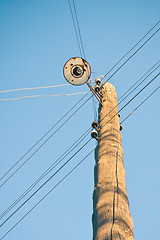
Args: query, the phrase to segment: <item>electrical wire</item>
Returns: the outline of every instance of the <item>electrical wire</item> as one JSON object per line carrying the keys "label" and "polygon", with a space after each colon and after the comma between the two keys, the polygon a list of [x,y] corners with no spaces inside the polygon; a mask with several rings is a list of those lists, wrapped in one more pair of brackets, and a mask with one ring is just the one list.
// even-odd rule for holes
{"label": "electrical wire", "polygon": [[[70,175],[83,161],[96,149],[92,149],[92,151],[89,151],[91,152],[84,157],[86,158],[84,158],[67,174],[46,194],[45,195],[45,196],[38,201],[25,215],[12,227],[2,236],[1,240],[8,235],[8,233],[12,231],[28,214],[41,202],[53,191],[56,187]],[[158,89],[159,91],[160,86],[156,89],[146,98],[133,110],[133,112],[128,115],[120,124],[121,124],[127,120],[134,112],[148,100]]]}
{"label": "electrical wire", "polygon": [[[117,113],[106,123],[100,128],[102,128],[107,124],[119,113],[136,98],[140,93],[154,81],[160,74],[160,71],[156,76],[149,81],[142,89],[129,100],[118,112],[118,113]],[[108,115],[104,116],[104,117],[101,121],[105,120],[103,119]]]}
{"label": "electrical wire", "polygon": [[86,95],[82,97],[79,101],[70,108],[70,110],[65,113],[52,127],[38,140],[25,154],[11,167],[0,179],[1,181],[16,165],[33,149],[45,136],[46,136],[50,133],[48,132],[51,132],[58,124],[59,123],[75,108],[88,94],[88,92]]}
{"label": "electrical wire", "polygon": [[[115,107],[108,112],[106,116],[103,116],[105,117],[101,119],[100,122],[104,120],[103,119],[107,116],[118,106],[129,96],[131,95],[132,92],[133,93],[137,88],[139,86],[155,71],[156,71],[159,66],[154,69],[151,73],[147,75],[147,73],[149,73],[160,61],[160,60],[155,64],[137,81],[121,96],[118,100],[118,103]],[[130,92],[129,91],[134,87],[136,87]],[[143,79],[144,76],[146,76],[144,80],[142,80]],[[136,84],[138,83],[139,83],[137,87]],[[125,97],[124,96],[127,94],[127,96]],[[121,101],[119,102],[120,99],[122,99]],[[141,81],[139,80],[141,80],[143,81],[139,82]],[[123,97],[124,97],[123,100],[122,97]],[[125,108],[126,107],[122,108],[125,109]]]}
{"label": "electrical wire", "polygon": [[149,95],[148,96],[148,97],[143,100],[132,112],[127,115],[127,118],[126,116],[120,124],[124,123],[134,112],[148,100],[156,91],[160,89],[160,86],[159,86]]}
{"label": "electrical wire", "polygon": [[80,40],[82,52],[83,54],[83,58],[86,59],[85,55],[84,50],[82,39],[80,30],[78,18],[76,10],[76,8],[74,0],[73,1],[73,5],[76,18],[77,26]]}
{"label": "electrical wire", "polygon": [[[15,214],[29,199],[35,195],[37,191],[39,191],[53,176],[57,173],[55,173],[42,185],[40,185],[42,186],[28,198],[17,210],[16,208],[16,211],[5,220],[1,225],[2,226],[5,222],[9,220],[9,218]],[[42,198],[41,199],[36,205],[33,205],[35,206],[17,222],[5,235],[2,235],[4,236],[0,239],[3,239],[17,224],[18,226],[18,224],[24,217],[28,215],[28,213],[32,211],[35,207],[36,206],[52,191],[55,187],[53,188]],[[128,119],[131,114],[133,114],[138,108],[144,104],[144,102],[148,100],[160,87],[160,86],[155,90],[146,98],[145,99],[144,101],[135,108],[133,112],[128,115],[121,123],[122,123]],[[89,139],[88,142],[83,145],[75,154],[77,154],[85,145],[89,143],[91,139]],[[68,163],[71,159],[69,159],[61,168]],[[151,83],[160,73],[158,75],[153,78],[150,82]],[[94,150],[94,149],[89,153],[90,155]],[[64,178],[58,183],[58,184],[62,181],[63,181]],[[82,162],[88,155],[81,161]],[[140,92],[145,89],[143,88]],[[146,85],[147,87],[149,83]],[[111,117],[110,121],[112,119]],[[108,123],[107,121],[106,125]],[[58,172],[60,170],[59,168]],[[72,171],[71,169],[70,173]],[[136,95],[137,97],[137,94]],[[104,125],[103,126],[104,128]],[[56,185],[57,187],[57,184]]]}
{"label": "electrical wire", "polygon": [[49,168],[47,168],[43,174],[32,184],[30,186],[24,193],[19,196],[21,197],[18,197],[14,203],[9,206],[0,216],[0,219],[4,217],[7,213],[23,199],[35,186],[46,176],[59,164],[76,148],[87,136],[90,131],[91,130],[87,131],[81,136],[81,137],[76,140],[76,142],[69,147],[70,148],[66,150],[56,161],[51,164]]}
{"label": "electrical wire", "polygon": [[[126,63],[140,50],[147,42],[153,38],[155,34],[157,34],[160,29],[160,28],[154,32],[140,47],[125,61],[111,76],[103,83],[101,87],[113,77]],[[104,75],[102,79],[103,80],[106,76],[108,73]]]}
{"label": "electrical wire", "polygon": [[70,0],[68,0],[70,10],[71,14],[74,27],[76,36],[79,49],[81,58],[82,56],[82,51],[80,46],[80,42],[78,36],[78,34],[75,21],[74,19],[74,15],[73,14],[71,5]]}
{"label": "electrical wire", "polygon": [[13,226],[2,236],[1,240],[5,238],[8,234],[10,232],[26,217],[30,212],[44,200],[54,189],[68,177],[82,162],[95,150],[93,149],[77,164],[73,169],[72,167],[71,171],[66,174],[52,189],[44,195],[44,197],[39,200],[24,216],[17,222],[15,222],[17,223],[13,225],[15,226]]}
{"label": "electrical wire", "polygon": [[[81,106],[77,108],[58,128],[43,142],[22,164],[7,178],[0,186],[1,187],[13,176],[14,176],[16,172],[24,166],[35,154],[48,140],[64,126],[75,114],[76,113],[84,106],[84,104],[88,102],[92,96],[90,96],[84,103],[80,105]],[[6,176],[7,173],[10,172],[11,169],[13,169],[14,166],[18,164],[17,163],[21,161],[22,158],[32,149],[33,149],[33,145],[32,148],[16,162],[12,167],[13,168],[10,168],[1,179],[5,176]],[[45,136],[50,132],[53,127],[44,135],[43,136],[34,146],[38,144],[38,142],[44,138],[44,136]],[[83,97],[84,98],[86,95]],[[64,116],[63,117],[64,119]]]}
{"label": "electrical wire", "polygon": [[[62,168],[63,167],[73,158],[71,157],[68,161],[61,166],[50,178],[46,180],[44,184],[43,184],[24,202],[6,219],[0,226],[2,226],[17,212],[20,208],[24,206],[24,204],[28,202],[30,198],[31,199],[46,183],[54,176],[56,176],[54,175],[58,173],[56,172],[59,172]],[[150,82],[145,85],[145,87],[144,87],[124,106],[118,111],[119,112],[126,106],[134,99],[136,98],[134,97],[137,97],[139,93],[141,93],[150,83],[154,81],[156,77],[158,77],[160,73],[158,73]],[[74,158],[75,154],[76,154],[87,144],[89,143],[91,139],[89,139],[88,142],[83,145],[73,156]],[[117,113],[108,121],[108,122],[101,127],[102,128],[112,120],[117,114]]]}
{"label": "electrical wire", "polygon": [[7,219],[2,222],[2,224],[0,224],[0,227],[2,227],[12,216],[26,204],[36,193],[50,181],[64,166],[69,163],[72,159],[73,158],[93,139],[91,137],[87,142],[76,151],[77,152],[73,154],[60,168],[45,181],[36,191],[21,204]]}
{"label": "electrical wire", "polygon": [[[40,140],[29,149],[26,154],[23,155],[12,167],[4,174],[0,180],[4,179],[2,178],[6,176],[6,174],[12,170],[14,166],[18,164],[20,160],[21,161],[24,157],[24,155],[25,157],[27,153],[28,154],[33,148],[34,147],[50,132],[53,128],[53,127],[44,135],[43,136]],[[75,23],[73,14],[70,2],[70,0],[68,0],[69,5],[71,13],[74,26],[75,30],[78,43],[79,48],[81,55],[82,57],[82,55],[79,42],[78,37],[78,36]],[[78,20],[75,6],[74,1],[73,1],[75,12],[78,26],[79,32],[80,34],[80,30]],[[65,115],[59,120],[61,121],[66,115]],[[82,43],[82,42],[81,33],[80,35],[81,43]],[[16,90],[18,91],[19,89],[14,89],[14,91]],[[8,91],[13,91],[13,90],[5,90]],[[40,88],[45,88],[43,87],[37,87]],[[83,48],[83,44],[82,44],[82,48]],[[84,98],[86,96],[85,94]],[[83,51],[84,53],[84,48]],[[49,86],[52,87],[54,86]],[[5,91],[0,91],[3,92]],[[81,101],[83,98],[80,100]],[[74,105],[75,106],[78,104]],[[57,126],[57,123],[56,124]],[[54,126],[55,128],[55,125]]]}
{"label": "electrical wire", "polygon": [[[9,101],[23,99],[29,98],[44,97],[54,97],[65,96],[69,96],[83,94],[90,93],[90,91],[88,92],[80,92],[76,93],[64,94],[50,95],[37,95],[25,96],[17,98],[5,99],[0,99],[0,101]],[[92,93],[92,100],[94,96]],[[94,116],[94,117],[96,121],[95,113]],[[95,102],[92,104],[95,105]],[[68,84],[67,84],[65,85],[70,85]]]}
{"label": "electrical wire", "polygon": [[126,54],[121,57],[123,58],[120,58],[116,64],[104,75],[102,79],[106,77],[120,62],[135,48],[149,33],[160,23],[160,21],[158,21],[144,36],[129,50]]}
{"label": "electrical wire", "polygon": [[[40,176],[42,177],[38,178],[26,191],[13,203],[5,212],[4,211],[0,217],[1,219],[6,213],[7,212],[8,212],[11,207],[17,203],[17,200],[19,203],[19,199],[22,198],[23,198],[23,197],[26,193],[26,192],[31,190],[29,190],[34,184],[34,186],[38,183],[36,182],[40,180],[38,179],[42,179],[43,175],[54,165],[54,163]],[[128,91],[132,89],[134,85],[135,86],[149,71],[153,69],[153,67],[157,65],[159,61],[155,64],[155,65],[148,70],[137,82],[136,80],[136,83],[123,94],[118,100],[119,101],[122,97],[126,95],[127,92],[128,94]],[[91,130],[91,128],[89,128],[75,143],[67,150],[69,151],[74,145],[75,144],[87,133],[88,134],[87,132]],[[114,106],[116,107],[112,109],[107,115],[117,107],[122,102],[131,94],[131,92],[124,98],[123,99],[123,100],[117,104],[117,106]],[[149,74],[139,85],[146,79],[151,75]],[[132,92],[138,87],[139,86],[135,87],[132,91]],[[158,68],[154,69],[151,73],[152,73]],[[63,157],[63,156],[67,151],[66,152],[59,158]],[[102,118],[101,122],[103,120]],[[58,158],[57,162],[59,160]]]}
{"label": "electrical wire", "polygon": [[30,98],[45,97],[45,98],[48,97],[55,97],[66,96],[70,96],[83,94],[90,93],[90,91],[88,92],[82,92],[74,93],[64,94],[50,95],[36,95],[26,96],[14,98],[6,99],[0,99],[0,101],[10,101],[23,99]]}
{"label": "electrical wire", "polygon": [[[158,77],[160,73],[159,73],[148,83],[131,99],[118,111],[118,113],[122,111],[125,107],[135,99],[142,91]],[[0,225],[1,226],[12,217],[25,203],[23,203],[18,209],[14,211],[15,212],[11,214],[2,224],[2,225]],[[109,119],[109,121],[106,121],[108,122],[104,124],[101,128],[102,128],[112,120],[117,114],[117,112],[114,116]],[[101,123],[107,115],[110,113],[110,112],[105,116],[104,116],[102,120],[101,119]],[[30,198],[29,196],[28,200],[25,201],[25,202],[29,200]],[[31,196],[35,194],[37,191],[36,192],[31,195]],[[41,188],[43,185],[39,188],[41,189]],[[91,140],[90,138],[89,142]],[[66,165],[65,163],[64,165]]]}
{"label": "electrical wire", "polygon": [[0,91],[0,93],[15,92],[16,91],[31,90],[43,89],[54,88],[66,86],[69,86],[71,84],[63,84],[59,85],[47,86],[42,87],[38,87],[26,88],[22,88],[16,89],[6,90]]}
{"label": "electrical wire", "polygon": [[[46,136],[47,133],[48,135],[48,133],[50,130],[35,144],[22,158],[36,145],[37,145],[37,143],[40,143],[38,142],[42,140],[44,136]],[[16,165],[19,161],[17,163],[16,162],[14,166],[13,164],[13,167],[7,171],[7,173],[3,175],[3,176],[0,180],[5,176],[6,176],[6,175],[8,172],[9,171]],[[85,94],[84,98],[86,96]],[[80,100],[81,101],[83,98]],[[116,71],[118,71],[117,69]],[[155,33],[154,32],[154,34],[155,34]],[[153,35],[152,34],[152,36],[153,36]],[[76,103],[76,105],[77,105],[77,104]],[[70,111],[69,110],[69,112],[70,112]],[[67,112],[67,114],[68,114],[68,113]],[[60,120],[61,120],[61,119],[60,118]],[[52,129],[52,128],[51,127],[51,129]],[[20,160],[21,160],[21,159],[20,158]]]}
{"label": "electrical wire", "polygon": [[[47,171],[49,171],[50,168],[54,166],[54,165],[58,160],[64,156],[64,154],[71,149],[71,150],[69,153],[73,150],[71,148],[83,137],[85,136],[86,137],[91,130],[91,128],[90,128],[73,144],[55,163],[54,163],[35,181],[19,198],[5,211],[5,213],[4,211],[0,217],[1,218],[17,204],[31,189],[32,188],[43,178]],[[124,96],[125,96],[126,93],[128,93],[128,91],[132,89],[134,85],[135,86],[149,71],[153,69],[153,67],[157,65],[159,61],[152,67],[134,84],[133,85],[130,89],[125,92],[118,100],[118,101]],[[108,112],[106,116],[111,113],[111,111],[112,111],[122,102],[127,98],[125,97],[122,101],[118,103],[118,105],[113,108],[109,113]],[[158,68],[154,69],[151,73],[152,73]],[[145,79],[149,77],[151,75],[149,74]],[[133,92],[137,87],[136,87],[131,91]],[[126,96],[128,97],[131,93],[130,93]],[[144,81],[145,80],[143,80],[139,85]],[[63,159],[59,161],[61,162],[64,158]],[[103,120],[102,118],[101,122]],[[77,146],[79,143],[76,145]],[[66,157],[68,154],[65,156]]]}
{"label": "electrical wire", "polygon": [[[144,75],[139,79],[134,83],[136,84],[134,84],[121,96],[118,100],[118,101],[130,91],[138,82],[140,82],[141,79],[146,75],[148,74],[146,73],[149,73],[160,61],[160,60],[156,62]],[[156,67],[155,71],[157,69]],[[154,72],[154,71],[153,70],[153,72]],[[148,75],[148,76],[149,76],[150,75]]]}
{"label": "electrical wire", "polygon": [[[154,93],[156,91],[155,89]],[[157,77],[159,74],[156,76]],[[119,70],[119,69],[118,68],[118,70]],[[158,86],[158,88],[159,88],[159,87]],[[157,90],[158,90],[158,89],[157,88]],[[153,93],[152,92],[152,94],[153,94]],[[147,97],[147,99],[148,99],[148,98]],[[139,104],[139,106],[140,106],[140,105]],[[130,115],[131,115],[131,114],[130,113]]]}
{"label": "electrical wire", "polygon": [[[130,91],[131,92],[126,95],[126,97],[123,99],[123,101],[131,94],[133,93],[133,91],[134,91],[153,73],[160,67],[160,65],[157,66],[153,71],[151,71],[151,73],[148,74],[132,91]],[[141,77],[136,83],[136,85],[139,82],[140,79],[142,79]],[[122,101],[119,102],[119,105]],[[135,84],[134,85],[135,85]],[[130,89],[131,90],[131,89]]]}

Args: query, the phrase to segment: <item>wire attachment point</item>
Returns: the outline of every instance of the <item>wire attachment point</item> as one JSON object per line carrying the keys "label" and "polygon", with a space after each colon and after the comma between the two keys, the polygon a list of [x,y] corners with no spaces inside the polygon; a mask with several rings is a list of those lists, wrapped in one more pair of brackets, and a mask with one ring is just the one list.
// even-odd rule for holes
{"label": "wire attachment point", "polygon": [[100,141],[102,139],[98,138],[98,133],[94,128],[91,133],[91,137],[97,139],[95,140]]}
{"label": "wire attachment point", "polygon": [[101,129],[97,127],[99,126],[98,125],[97,121],[93,121],[92,126],[91,124],[92,128],[94,128],[98,131]]}

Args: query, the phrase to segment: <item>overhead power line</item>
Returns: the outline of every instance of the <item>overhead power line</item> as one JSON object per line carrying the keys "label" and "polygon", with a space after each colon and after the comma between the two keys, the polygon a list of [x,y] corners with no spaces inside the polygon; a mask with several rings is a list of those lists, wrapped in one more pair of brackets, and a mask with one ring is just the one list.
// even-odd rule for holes
{"label": "overhead power line", "polygon": [[[109,121],[102,126],[102,128],[107,124],[120,112],[129,104],[145,89],[150,84],[158,77],[160,73],[159,73],[148,83],[136,94],[135,95],[135,96],[130,99],[114,116],[109,119]],[[37,193],[37,189],[27,200],[10,215],[0,226],[3,226],[17,211],[23,206],[24,206],[25,203],[28,202],[29,199]],[[63,164],[64,167],[66,164],[67,163],[76,155],[74,154],[67,162]],[[41,186],[41,187],[38,188],[38,191],[49,181],[47,180],[44,185],[43,183]],[[102,118],[101,123],[104,119],[114,108],[108,113],[107,114],[107,115]],[[55,176],[56,173],[59,172],[60,169],[62,169],[62,167],[60,167],[59,170],[56,170],[58,171],[51,176]],[[85,144],[89,144],[88,143],[91,139],[87,141],[80,149],[82,149]],[[80,151],[78,150],[76,153],[77,153]],[[51,179],[50,177],[49,179]],[[13,204],[12,205],[13,207]]]}
{"label": "overhead power line", "polygon": [[4,99],[0,99],[0,101],[13,101],[23,99],[31,98],[35,98],[39,97],[40,98],[53,97],[68,96],[78,95],[83,94],[90,93],[90,91],[88,92],[82,92],[74,93],[64,94],[50,95],[36,95],[26,96],[14,98]]}
{"label": "overhead power line", "polygon": [[[86,59],[85,53],[84,50],[82,38],[79,24],[77,13],[75,4],[74,0],[72,0],[72,5],[71,4],[70,0],[68,0],[70,10],[71,14],[74,27],[76,36],[79,49],[81,57],[85,59]],[[72,6],[73,4],[73,9],[72,11]]]}
{"label": "overhead power line", "polygon": [[75,22],[73,13],[71,5],[70,0],[68,0],[70,10],[71,14],[74,27],[77,40],[78,46],[80,52],[80,56],[83,57],[82,51],[81,48],[80,41],[78,35],[76,24]]}
{"label": "overhead power line", "polygon": [[77,152],[73,154],[72,157],[69,158],[60,168],[45,181],[33,194],[24,201],[24,203],[19,206],[6,220],[1,223],[3,224],[0,224],[0,227],[2,227],[12,216],[26,204],[36,193],[50,181],[64,166],[69,163],[72,159],[73,158],[89,143],[92,139],[91,137],[86,143],[85,141],[85,144],[76,151]]}
{"label": "overhead power line", "polygon": [[127,115],[127,118],[126,116],[120,124],[124,123],[133,113],[147,101],[154,93],[160,89],[160,86],[158,86],[152,93],[139,104],[132,112]]}
{"label": "overhead power line", "polygon": [[[139,83],[142,78],[143,80],[143,77],[145,77],[159,62],[160,64],[160,60],[156,62],[144,75],[140,78],[126,91],[118,100],[118,101],[130,91],[133,87],[137,85],[137,83]],[[160,65],[154,69],[145,79],[149,77],[151,73],[153,73]],[[133,92],[136,88],[137,88],[138,87],[134,88]]]}
{"label": "overhead power line", "polygon": [[[15,206],[20,200],[21,199],[27,194],[30,190],[34,186],[43,178],[47,171],[49,171],[55,164],[59,159],[60,161],[64,159],[63,155],[64,156],[66,154],[66,156],[69,155],[65,153],[67,153],[71,148],[71,151],[69,153],[72,151],[72,148],[76,143],[78,146],[77,142],[81,140],[81,138],[85,136],[85,134],[87,135],[91,130],[93,128],[89,128],[73,145],[54,163],[35,181],[19,198],[10,206],[4,211],[0,217],[1,219],[9,210],[10,212],[11,208]],[[132,89],[141,79],[159,63],[159,60],[157,63],[152,66],[154,67],[152,67],[134,84],[118,99],[118,101],[128,93],[128,91]],[[150,74],[154,72],[157,68],[155,69],[148,75],[147,76],[143,81],[141,81],[139,85],[132,90],[132,92],[135,91],[136,88],[150,76]],[[132,93],[130,92],[129,94],[118,103],[116,107],[122,103],[126,98],[127,97]],[[106,116],[112,112],[115,108],[113,108]],[[102,118],[101,122],[103,120]]]}
{"label": "overhead power line", "polygon": [[[28,88],[20,88],[16,89],[4,90],[0,91],[0,93],[5,93],[19,91],[33,90],[44,89],[54,88],[66,86],[70,86],[72,85],[68,83],[68,84],[55,85],[51,86],[36,87]],[[96,80],[96,78],[94,79],[90,79],[89,82],[92,81]]]}
{"label": "overhead power line", "polygon": [[[135,86],[149,71],[153,69],[153,67],[157,65],[159,62],[159,60],[155,65],[148,70],[136,83],[132,85],[130,89],[125,92],[118,100],[118,101],[124,96],[128,93],[128,91],[132,89],[134,85]],[[120,101],[116,107],[126,99],[126,97],[128,97],[131,93],[128,94],[128,95]],[[139,85],[146,79],[148,78],[150,74],[142,81],[141,82]],[[84,134],[88,131],[92,129],[90,127]],[[132,92],[136,90],[135,89],[138,87],[135,87],[132,91]],[[156,70],[155,68],[152,72]],[[111,111],[114,110],[113,108]],[[109,111],[108,115],[110,113]],[[84,135],[80,136],[83,137],[83,136]]]}
{"label": "overhead power line", "polygon": [[66,86],[69,86],[71,84],[63,84],[59,85],[48,86],[38,87],[26,88],[22,88],[16,89],[6,90],[0,91],[0,93],[5,93],[10,92],[21,91],[30,90],[45,89],[54,88]]}
{"label": "overhead power line", "polygon": [[13,226],[2,236],[1,240],[5,238],[9,233],[10,232],[26,217],[30,212],[44,200],[54,189],[68,177],[82,162],[94,151],[94,149],[90,151],[81,161],[64,176],[51,190],[44,195],[44,197],[39,200],[25,215]]}
{"label": "overhead power line", "polygon": [[[128,90],[117,100],[119,101],[123,96],[124,98],[119,102],[118,103],[112,110],[107,113],[107,115],[102,118],[101,121],[103,121],[103,119],[107,116],[118,106],[129,96],[132,94],[130,93],[133,93],[138,87],[139,86],[155,71],[156,71],[156,70],[159,66],[157,67],[142,80],[142,79],[149,71],[153,69],[153,67],[156,66],[159,61],[155,64],[155,65],[149,69],[137,82],[136,80],[136,83],[132,85],[129,89],[129,90]],[[127,105],[125,105],[121,110],[120,108],[119,112],[124,109],[126,109],[124,108],[128,105],[128,102]],[[130,102],[135,98],[133,96],[133,98]],[[136,85],[138,82],[139,84],[136,86]],[[132,88],[132,91],[129,91],[131,90]],[[139,91],[138,95],[140,93]],[[140,81],[141,80],[143,81]],[[135,86],[137,87],[134,87]]]}
{"label": "overhead power line", "polygon": [[0,219],[4,217],[7,213],[23,199],[35,186],[46,176],[59,164],[76,148],[88,135],[88,134],[90,131],[91,130],[87,131],[71,145],[57,160],[51,164],[49,168],[47,168],[41,176],[32,184],[30,186],[27,190],[16,199],[16,201],[15,201],[0,215]]}
{"label": "overhead power line", "polygon": [[[137,97],[140,93],[154,81],[160,74],[160,71],[156,76],[149,81],[142,89],[129,100],[118,112],[119,113],[128,105]],[[111,121],[117,114],[117,113],[106,123],[104,123],[106,124],[101,127],[103,127]],[[106,116],[105,115],[101,121],[102,122],[107,115]],[[112,111],[111,109],[110,113]]]}
{"label": "overhead power line", "polygon": [[[23,159],[26,154],[27,154],[42,140],[55,126],[56,125],[57,125],[59,121],[47,132],[47,133],[43,135],[41,139],[31,147],[32,148],[28,150],[27,153],[24,154],[21,159],[18,160],[8,171],[4,174],[0,180],[5,176],[6,176],[6,174],[12,170],[15,165],[17,165],[17,163]],[[71,3],[70,5],[70,0],[68,0],[69,6],[70,8],[73,21],[75,27],[76,35],[77,36],[78,36],[76,29],[76,26],[74,21],[74,17],[72,12]],[[79,102],[78,103],[74,105],[68,113],[63,116],[60,120],[60,121],[74,108]],[[78,20],[77,16],[74,2],[73,1],[76,16],[77,22],[78,24]],[[81,99],[80,98],[80,102],[84,97],[86,97],[88,93]],[[84,103],[85,104],[91,97]],[[78,30],[79,28],[79,23],[78,25]],[[77,41],[78,41],[78,37],[77,37]],[[83,43],[82,46],[83,48]],[[79,31],[80,33],[80,30]],[[81,55],[82,57],[82,54]]]}
{"label": "overhead power line", "polygon": [[[30,150],[29,148],[29,151],[23,156],[22,157],[22,158],[15,163],[11,168],[11,169],[8,170],[3,176],[0,180],[5,176],[6,176],[6,173],[7,175],[9,171],[16,165],[17,165],[18,162],[22,160],[21,159],[25,156],[26,156],[26,154],[32,150],[35,145],[36,146],[49,132],[53,129],[54,125],[39,141],[34,145],[33,146]],[[60,121],[74,108],[79,102],[73,106],[74,107],[70,109],[68,113],[63,116],[60,120]],[[117,72],[124,64],[122,64],[120,68],[117,68],[119,69],[115,71]],[[80,98],[80,102],[85,96],[86,98],[87,93],[81,100]],[[155,33],[154,34],[149,38],[153,37],[153,36]],[[57,125],[57,124],[59,121],[55,124]],[[141,48],[144,44],[140,47]],[[128,61],[131,57],[127,60]],[[157,25],[159,23],[158,21]],[[147,42],[149,40],[148,38]],[[156,31],[157,32],[159,29]],[[134,53],[135,54],[137,51]],[[112,75],[113,77],[113,74]]]}
{"label": "overhead power line", "polygon": [[[133,46],[120,60],[112,67],[110,71],[105,74],[102,78],[102,80],[118,65],[135,47],[151,32],[160,22],[160,21],[159,21],[144,35],[145,36]],[[153,33],[155,34],[153,34],[138,48],[124,63],[109,77],[102,85],[106,82],[108,82],[115,74],[116,73],[132,58],[149,40],[153,38],[152,37],[160,30],[160,27],[158,30]]]}
{"label": "overhead power line", "polygon": [[75,4],[74,0],[73,1],[73,5],[76,18],[77,26],[80,40],[81,46],[82,51],[84,59],[86,59],[85,55],[84,50],[82,39],[80,28],[78,18]]}
{"label": "overhead power line", "polygon": [[[17,165],[17,163],[23,159],[26,154],[28,154],[41,140],[55,127],[64,117],[70,113],[75,106],[77,106],[78,103],[84,98],[88,95],[87,94],[83,97],[82,98],[82,99],[79,99],[81,100],[77,102],[64,116],[50,129],[47,133],[43,135],[41,139],[37,141],[38,142],[34,144],[22,157],[22,158],[17,161],[6,173],[2,176],[0,180],[4,177],[6,176],[6,174],[12,170],[15,165]],[[146,35],[158,24],[159,24],[159,22],[154,26],[153,27]],[[122,64],[120,68],[117,68],[119,69],[115,71],[117,72],[124,64]],[[129,60],[128,58],[127,62]],[[112,70],[114,67],[111,69]],[[115,75],[115,72],[114,73]],[[113,74],[112,75],[113,77]]]}
{"label": "overhead power line", "polygon": [[88,103],[88,101],[92,96],[90,97],[82,104],[80,106],[76,111],[74,111],[72,115],[65,120],[63,124],[59,125],[61,126],[57,128],[43,143],[32,153],[30,157],[29,157],[14,171],[0,186],[1,187],[7,182],[9,182],[7,181],[16,174],[14,173],[18,173],[16,172],[23,167],[35,154],[36,153],[40,150],[45,143],[49,141],[48,140],[64,126],[75,114],[77,112],[81,109],[79,108],[82,108],[87,101]]}
{"label": "overhead power line", "polygon": [[[40,199],[29,211],[13,226],[2,236],[1,240],[7,236],[9,232],[11,232],[25,217],[41,202],[58,186],[63,180],[64,182],[64,179],[68,176],[83,162],[95,149],[91,149],[93,150],[83,158],[76,166],[57,183],[46,195],[45,193],[45,196]],[[135,108],[133,112],[128,115],[120,124],[127,120],[131,115],[132,114],[141,106],[157,91],[160,87],[160,86],[155,90],[144,100]],[[88,141],[89,142],[91,139]]]}
{"label": "overhead power line", "polygon": [[[76,107],[87,95],[87,94],[81,98],[73,107],[56,122],[42,137],[27,151],[13,166],[2,176],[0,180],[1,180],[16,166],[30,151],[45,137],[55,128],[58,124],[59,123]],[[93,96],[90,96],[84,103],[80,105],[80,107],[73,112],[71,116],[66,119],[60,127],[49,136],[32,154],[29,158],[27,158],[23,164],[8,177],[0,186],[2,186],[17,172],[31,157],[46,143],[59,129],[65,125],[65,123],[69,121],[75,114],[75,113],[79,111],[81,107],[83,107],[86,102],[87,104],[88,100]]]}
{"label": "overhead power line", "polygon": [[[136,84],[139,83],[136,87],[125,96],[125,98],[123,98],[123,101],[137,89],[146,79],[160,67],[160,65],[158,65],[155,69],[150,72],[142,81],[140,81],[143,77],[139,79],[136,83]],[[122,101],[119,102],[119,103],[120,104]],[[130,90],[132,89],[131,87]],[[135,84],[134,85],[135,87]]]}

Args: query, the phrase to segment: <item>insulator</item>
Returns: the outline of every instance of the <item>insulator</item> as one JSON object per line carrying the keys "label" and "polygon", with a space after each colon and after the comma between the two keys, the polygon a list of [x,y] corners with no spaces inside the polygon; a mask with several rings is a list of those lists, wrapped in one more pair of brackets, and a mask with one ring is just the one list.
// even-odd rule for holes
{"label": "insulator", "polygon": [[91,124],[92,128],[97,128],[98,126],[98,125],[97,121],[93,121],[92,126]]}
{"label": "insulator", "polygon": [[99,92],[100,90],[100,86],[98,85],[97,84],[94,88],[96,92]]}
{"label": "insulator", "polygon": [[120,114],[118,112],[118,116],[120,119]]}
{"label": "insulator", "polygon": [[98,136],[98,132],[94,129],[93,131],[92,129],[91,136],[93,138],[97,138]]}
{"label": "insulator", "polygon": [[120,130],[121,132],[123,128],[120,124]]}
{"label": "insulator", "polygon": [[96,80],[96,84],[99,85],[101,84],[101,79],[97,78]]}

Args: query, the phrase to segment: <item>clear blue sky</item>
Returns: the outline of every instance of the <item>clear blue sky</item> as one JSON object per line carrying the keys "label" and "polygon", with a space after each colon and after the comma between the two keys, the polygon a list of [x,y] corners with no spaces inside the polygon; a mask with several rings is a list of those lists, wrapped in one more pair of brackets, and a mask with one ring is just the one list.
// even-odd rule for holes
{"label": "clear blue sky", "polygon": [[[57,85],[66,83],[63,74],[63,66],[68,59],[74,56],[80,56],[69,7],[68,1],[34,0],[23,1],[0,0],[0,90]],[[123,139],[124,161],[126,173],[126,182],[131,214],[133,218],[135,239],[142,240],[156,239],[159,235],[160,193],[159,171],[160,167],[159,146],[160,92],[158,92],[124,123],[122,134]],[[93,71],[102,76],[159,20],[160,2],[156,0],[114,1],[93,1],[75,0],[85,53]],[[87,240],[92,239],[92,205],[94,158],[93,153],[77,170],[60,185],[11,232],[7,235],[6,239],[11,240],[45,239],[50,240],[60,240],[64,239],[75,240]],[[83,96],[73,96],[42,98],[33,98],[14,101],[0,101],[1,116],[0,121],[0,156],[1,160],[0,171],[1,176],[77,101]],[[89,101],[39,152],[11,179],[0,189],[1,207],[1,213],[43,173],[46,168],[54,161],[82,134],[89,128],[93,120],[92,101]],[[125,65],[110,81],[115,87],[119,97],[155,63],[160,59],[160,32],[150,42]],[[55,178],[54,178],[11,219],[3,226],[1,236],[15,223],[80,160],[95,146],[96,142],[94,140]],[[69,86],[45,90],[33,90],[0,94],[0,98],[9,98],[41,94],[45,95],[88,91],[87,85],[77,87]],[[150,93],[159,86],[160,78],[157,78],[121,115],[121,120],[130,112]],[[92,78],[97,77],[93,73]]]}

